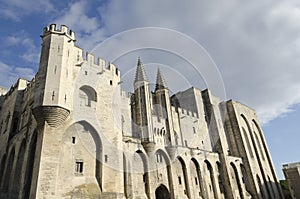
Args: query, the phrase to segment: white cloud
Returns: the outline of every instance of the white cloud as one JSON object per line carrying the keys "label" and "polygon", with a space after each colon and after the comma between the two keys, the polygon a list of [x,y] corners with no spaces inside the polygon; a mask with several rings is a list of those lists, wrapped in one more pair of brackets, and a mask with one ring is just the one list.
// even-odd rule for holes
{"label": "white cloud", "polygon": [[64,15],[59,17],[53,21],[57,24],[62,24],[66,25],[75,31],[76,31],[76,36],[79,43],[85,50],[91,50],[94,45],[105,38],[104,35],[104,31],[100,26],[99,22],[96,17],[92,17],[88,16],[87,2],[85,1],[78,1],[78,2],[70,4],[70,7],[66,10]]}
{"label": "white cloud", "polygon": [[35,73],[33,69],[29,68],[15,67],[10,66],[0,61],[0,86],[3,86],[9,89],[11,85],[12,85],[20,78],[24,78],[30,80],[33,78]]}
{"label": "white cloud", "polygon": [[167,1],[163,3],[158,1],[136,1],[129,5],[124,2],[114,1],[101,10],[107,30],[115,33],[124,29],[141,26],[158,26],[172,28],[190,35],[205,46],[219,67],[225,83],[228,97],[233,98],[254,107],[258,111],[261,121],[265,123],[291,110],[293,105],[300,102],[300,80],[297,76],[300,72],[298,56],[300,52],[299,37],[300,27],[298,22],[299,14],[299,4],[295,1],[280,3],[269,1],[263,3],[258,1],[244,2],[237,1],[215,2],[194,1],[190,4]]}
{"label": "white cloud", "polygon": [[23,53],[20,56],[23,60],[28,62],[31,63],[37,64],[39,62],[40,48],[35,45],[33,40],[31,38],[27,37],[25,33],[23,31],[22,34],[15,35],[11,35],[5,38],[5,45],[9,47],[18,47],[19,49],[23,49]]}
{"label": "white cloud", "polygon": [[34,12],[46,12],[53,11],[54,9],[53,5],[51,4],[50,0],[45,0],[41,1],[35,0],[25,0],[27,1],[19,0],[10,0],[8,1],[4,0],[0,0],[1,5],[0,8],[0,17],[1,15],[4,17],[11,19],[15,21],[21,21],[21,17],[30,14]]}
{"label": "white cloud", "polygon": [[225,84],[228,97],[235,99],[252,107],[258,111],[261,121],[265,123],[292,110],[292,107],[300,102],[300,80],[298,76],[300,72],[300,61],[298,57],[300,53],[300,26],[298,22],[300,18],[300,5],[296,0],[281,2],[276,2],[269,0],[263,2],[259,1],[242,2],[237,0],[223,1],[190,1],[189,3],[170,0],[166,1],[158,1],[133,0],[130,4],[126,1],[112,0],[98,9],[98,15],[89,16],[86,2],[81,1],[71,4],[65,15],[55,21],[67,25],[75,30],[80,45],[87,50],[90,50],[108,36],[134,27],[154,26],[175,29],[192,37],[205,47],[219,67]]}

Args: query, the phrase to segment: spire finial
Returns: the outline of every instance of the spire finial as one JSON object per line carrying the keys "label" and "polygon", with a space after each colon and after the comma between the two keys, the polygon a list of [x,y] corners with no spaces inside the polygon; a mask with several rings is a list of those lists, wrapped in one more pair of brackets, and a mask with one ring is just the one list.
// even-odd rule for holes
{"label": "spire finial", "polygon": [[166,83],[161,72],[159,67],[158,66],[157,72],[156,83],[155,90],[163,89],[167,89]]}
{"label": "spire finial", "polygon": [[141,59],[139,55],[138,59],[137,66],[142,65]]}
{"label": "spire finial", "polygon": [[138,57],[137,67],[136,71],[135,82],[140,81],[148,81],[143,65],[140,57]]}

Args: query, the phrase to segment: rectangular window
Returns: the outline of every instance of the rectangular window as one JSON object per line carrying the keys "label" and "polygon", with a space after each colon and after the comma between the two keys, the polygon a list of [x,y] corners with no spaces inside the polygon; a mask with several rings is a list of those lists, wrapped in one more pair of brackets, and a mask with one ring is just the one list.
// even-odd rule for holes
{"label": "rectangular window", "polygon": [[198,185],[198,181],[196,176],[195,179],[195,184]]}
{"label": "rectangular window", "polygon": [[180,186],[182,184],[181,179],[180,175],[179,177],[178,175],[178,181]]}
{"label": "rectangular window", "polygon": [[108,160],[108,155],[103,156],[105,157],[105,162],[109,161]]}
{"label": "rectangular window", "polygon": [[186,139],[185,142],[185,146],[188,147],[188,144]]}
{"label": "rectangular window", "polygon": [[72,143],[75,144],[76,140],[76,138],[74,137],[72,137]]}
{"label": "rectangular window", "polygon": [[84,173],[83,172],[83,161],[76,161],[75,168],[75,173],[80,174]]}
{"label": "rectangular window", "polygon": [[196,134],[196,130],[194,126],[193,129],[193,133]]}

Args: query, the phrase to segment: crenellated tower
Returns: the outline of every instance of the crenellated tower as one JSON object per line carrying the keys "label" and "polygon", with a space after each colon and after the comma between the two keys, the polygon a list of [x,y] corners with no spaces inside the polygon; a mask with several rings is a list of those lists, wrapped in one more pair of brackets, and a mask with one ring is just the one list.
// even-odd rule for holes
{"label": "crenellated tower", "polygon": [[134,82],[134,91],[135,97],[134,101],[135,105],[135,126],[136,124],[135,130],[143,142],[147,143],[149,142],[153,142],[152,121],[152,112],[151,95],[149,83],[142,63],[140,58],[138,58],[138,60],[135,79]]}
{"label": "crenellated tower", "polygon": [[37,85],[36,86],[34,112],[39,123],[43,123],[45,121],[52,127],[56,127],[63,123],[69,114],[72,106],[73,95],[72,90],[73,86],[72,83],[73,67],[76,63],[76,56],[74,51],[75,41],[75,35],[73,31],[69,31],[67,26],[63,25],[58,30],[55,24],[51,24],[50,27],[45,27],[42,37],[42,48],[39,69],[36,78]]}

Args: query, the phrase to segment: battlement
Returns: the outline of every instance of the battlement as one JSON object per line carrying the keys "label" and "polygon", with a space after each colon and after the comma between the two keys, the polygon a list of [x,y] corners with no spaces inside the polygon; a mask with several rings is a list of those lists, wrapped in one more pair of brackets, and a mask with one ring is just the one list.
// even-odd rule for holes
{"label": "battlement", "polygon": [[197,113],[191,111],[186,109],[180,108],[178,106],[178,110],[177,108],[180,118],[181,116],[181,118],[186,116],[192,118],[198,119],[199,118]]}
{"label": "battlement", "polygon": [[86,52],[86,57],[83,59],[87,62],[92,66],[97,66],[102,68],[102,70],[108,70],[114,72],[116,76],[120,76],[120,71],[118,69],[113,63],[109,62],[107,64],[106,60],[103,59],[99,57],[95,58],[94,54],[90,53],[91,52]]}
{"label": "battlement", "polygon": [[121,91],[121,97],[130,99],[132,95],[132,93],[122,90]]}
{"label": "battlement", "polygon": [[66,25],[61,25],[59,30],[56,25],[57,24],[52,24],[48,27],[49,26],[45,27],[44,26],[43,36],[45,36],[52,33],[58,34],[65,35],[71,39],[71,40],[76,41],[75,36],[75,35],[74,31],[70,30],[69,29]]}

